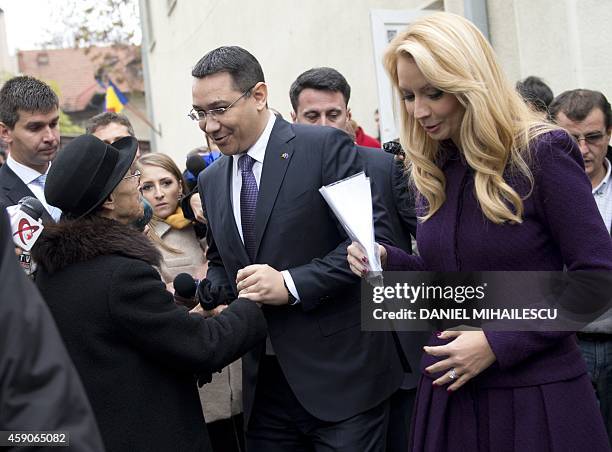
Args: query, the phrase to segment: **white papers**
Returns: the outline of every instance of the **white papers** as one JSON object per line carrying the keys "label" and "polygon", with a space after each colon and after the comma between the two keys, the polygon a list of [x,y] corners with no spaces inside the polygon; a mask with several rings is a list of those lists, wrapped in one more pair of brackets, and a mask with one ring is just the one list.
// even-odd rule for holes
{"label": "white papers", "polygon": [[370,180],[365,175],[363,171],[353,176],[320,188],[320,192],[334,213],[352,241],[359,243],[365,251],[370,264],[370,270],[374,272],[381,272],[382,270],[378,248],[375,241]]}

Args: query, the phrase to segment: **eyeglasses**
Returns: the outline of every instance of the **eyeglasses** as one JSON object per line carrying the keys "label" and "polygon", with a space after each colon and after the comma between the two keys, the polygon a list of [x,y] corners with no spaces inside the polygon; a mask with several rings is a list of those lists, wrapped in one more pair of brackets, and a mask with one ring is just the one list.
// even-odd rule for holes
{"label": "eyeglasses", "polygon": [[596,145],[600,143],[601,143],[601,141],[606,135],[600,132],[593,132],[595,133],[590,133],[586,135],[572,135],[573,138],[579,145],[581,140],[583,140],[587,143],[592,145]]}
{"label": "eyeglasses", "polygon": [[136,170],[132,175],[124,177],[123,180],[128,180],[133,179],[138,183],[136,184],[140,184],[140,182],[141,172],[138,170]]}
{"label": "eyeglasses", "polygon": [[208,110],[201,110],[193,108],[188,114],[188,117],[195,121],[206,121],[210,117],[216,120],[223,115],[231,108],[241,99],[247,95],[256,85],[255,84],[244,92],[244,93],[233,102],[229,106],[225,107]]}

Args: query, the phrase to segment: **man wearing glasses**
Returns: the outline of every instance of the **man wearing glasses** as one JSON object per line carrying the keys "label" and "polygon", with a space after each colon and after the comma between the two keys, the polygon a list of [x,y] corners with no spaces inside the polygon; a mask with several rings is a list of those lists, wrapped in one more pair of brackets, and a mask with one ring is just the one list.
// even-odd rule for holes
{"label": "man wearing glasses", "polygon": [[[612,113],[610,103],[601,92],[582,89],[577,89],[562,93],[554,99],[549,108],[551,117],[571,134],[577,142],[583,156],[586,172],[591,182],[593,195],[607,229],[612,232],[612,189],[611,168],[612,148],[609,144],[612,132]],[[596,392],[609,436],[612,441],[612,312],[609,311],[598,320],[590,324],[582,331],[578,333],[579,342]]]}
{"label": "man wearing glasses", "polygon": [[225,155],[199,175],[198,185],[208,225],[208,278],[214,286],[222,286],[261,305],[268,324],[268,339],[243,357],[243,390],[247,447],[250,452],[324,450],[383,451],[389,397],[400,385],[403,371],[390,333],[361,332],[359,280],[352,275],[346,263],[347,238],[319,193],[319,188],[360,172],[363,165],[349,136],[338,129],[291,124],[275,116],[267,107],[267,87],[261,67],[253,55],[239,47],[221,47],[208,53],[193,67],[193,108],[190,115]]}
{"label": "man wearing glasses", "polygon": [[582,89],[577,89],[564,92],[555,98],[550,106],[550,114],[557,124],[567,130],[577,142],[582,154],[587,175],[591,181],[593,194],[607,228],[611,231],[612,217],[612,187],[610,157],[612,157],[610,142],[612,131],[612,115],[610,103],[601,92]]}

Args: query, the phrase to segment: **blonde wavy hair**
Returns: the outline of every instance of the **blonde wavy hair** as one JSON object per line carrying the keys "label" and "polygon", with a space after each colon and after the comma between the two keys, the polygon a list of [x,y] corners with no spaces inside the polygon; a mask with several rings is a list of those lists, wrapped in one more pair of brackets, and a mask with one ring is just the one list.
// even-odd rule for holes
{"label": "blonde wavy hair", "polygon": [[[529,144],[535,137],[556,128],[538,117],[525,103],[504,76],[491,46],[473,24],[461,16],[442,12],[421,18],[413,23],[390,43],[384,55],[384,65],[394,86],[395,95],[400,96],[397,66],[399,58],[412,58],[429,83],[444,92],[454,94],[465,110],[460,127],[460,143],[457,143],[467,163],[475,171],[474,180],[476,197],[485,216],[494,223],[522,223],[523,199],[504,179],[504,173],[508,168],[525,177],[533,188],[533,177],[529,165],[530,161]],[[406,166],[417,189],[426,199],[428,206],[427,214],[420,218],[424,221],[428,219],[445,203],[446,180],[437,164],[440,143],[430,138],[414,117],[401,107],[400,141],[407,153]]]}

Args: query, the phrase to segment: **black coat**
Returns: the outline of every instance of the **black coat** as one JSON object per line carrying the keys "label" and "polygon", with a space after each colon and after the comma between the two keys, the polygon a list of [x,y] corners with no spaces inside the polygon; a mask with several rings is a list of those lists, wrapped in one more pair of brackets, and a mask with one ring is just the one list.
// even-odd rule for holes
{"label": "black coat", "polygon": [[380,207],[374,211],[377,238],[403,250],[410,254],[412,253],[412,247],[411,238],[416,238],[417,219],[414,204],[414,198],[409,189],[409,181],[404,169],[402,162],[396,161],[392,155],[379,149],[355,146],[362,159],[366,175],[370,177],[374,205]]}
{"label": "black coat", "polygon": [[62,222],[46,229],[33,250],[33,257],[39,264],[37,283],[53,314],[69,351],[80,374],[94,410],[106,447],[111,451],[202,451],[210,448],[197,390],[195,375],[205,375],[221,369],[238,358],[265,337],[266,325],[260,309],[249,300],[237,300],[217,318],[205,319],[176,306],[152,265],[158,262],[159,255],[147,238],[131,228],[110,220],[97,218]]}
{"label": "black coat", "polygon": [[[102,440],[93,413],[78,375],[65,348],[49,311],[35,287],[17,263],[7,215],[0,211],[0,431],[64,431],[70,434],[69,447],[56,450],[87,452],[103,452]],[[22,451],[27,449],[15,448]]]}
{"label": "black coat", "polygon": [[[35,197],[35,196],[25,183],[12,171],[6,163],[0,167],[0,208],[5,209],[6,207],[18,204],[18,201],[24,197],[29,196]],[[52,224],[54,221],[50,214],[44,209],[42,217],[43,224]]]}

